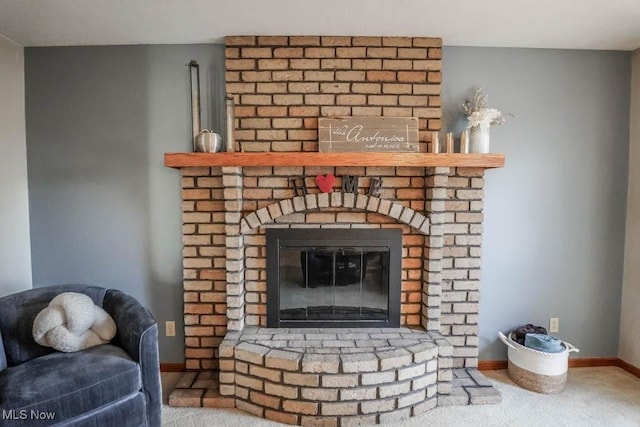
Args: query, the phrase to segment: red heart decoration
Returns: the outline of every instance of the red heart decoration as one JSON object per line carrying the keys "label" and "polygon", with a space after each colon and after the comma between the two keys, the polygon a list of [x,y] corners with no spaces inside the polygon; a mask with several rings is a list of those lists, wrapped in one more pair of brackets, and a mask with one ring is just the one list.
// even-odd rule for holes
{"label": "red heart decoration", "polygon": [[331,192],[335,181],[335,176],[332,174],[327,174],[325,175],[317,175],[315,179],[317,185],[320,190],[324,193],[326,193]]}

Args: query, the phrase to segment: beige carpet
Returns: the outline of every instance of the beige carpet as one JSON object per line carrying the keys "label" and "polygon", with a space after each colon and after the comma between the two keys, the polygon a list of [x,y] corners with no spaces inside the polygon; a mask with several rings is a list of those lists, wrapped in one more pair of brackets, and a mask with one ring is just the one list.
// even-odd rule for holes
{"label": "beige carpet", "polygon": [[[439,407],[434,410],[400,423],[388,424],[400,427],[449,426],[489,427],[498,426],[510,427],[517,426],[581,427],[592,426],[620,427],[625,426],[640,427],[640,379],[619,368],[610,367],[598,368],[574,368],[570,370],[566,389],[561,394],[552,396],[538,394],[519,388],[510,380],[506,371],[483,371],[501,393],[504,401],[497,405],[454,407]],[[260,419],[235,410],[187,408],[172,408],[165,405],[163,409],[163,427],[282,427],[282,424]],[[170,378],[163,375],[166,385],[170,385]]]}

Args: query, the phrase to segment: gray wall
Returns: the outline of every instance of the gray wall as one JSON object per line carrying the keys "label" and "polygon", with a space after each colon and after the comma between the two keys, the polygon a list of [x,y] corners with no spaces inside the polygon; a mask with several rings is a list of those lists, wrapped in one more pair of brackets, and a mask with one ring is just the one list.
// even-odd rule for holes
{"label": "gray wall", "polygon": [[485,190],[485,225],[480,315],[480,359],[506,359],[506,348],[495,339],[497,333],[528,322],[548,326],[549,317],[560,317],[559,337],[580,347],[579,357],[617,357],[625,225],[630,87],[630,52],[446,47],[443,54],[443,102],[445,106],[445,127],[459,132],[464,122],[458,106],[479,85],[488,93],[490,106],[517,114],[518,118],[491,129],[492,151],[506,154],[506,168],[487,171]]}
{"label": "gray wall", "polygon": [[[223,117],[217,109],[224,103],[224,53],[221,46],[207,45],[185,46],[121,46],[99,47],[31,48],[25,49],[27,131],[34,287],[63,283],[86,283],[122,289],[147,304],[160,323],[163,337],[165,320],[177,320],[178,337],[160,339],[161,361],[178,362],[183,360],[180,184],[179,171],[163,167],[163,153],[173,151],[189,151],[191,130],[188,63],[193,58],[201,64],[203,111],[203,125],[211,125],[210,117]],[[212,126],[221,129],[219,119]]]}
{"label": "gray wall", "polygon": [[637,335],[640,330],[640,270],[640,48],[633,53],[632,64],[630,140],[628,191],[625,250],[624,279],[622,298],[619,357],[640,368],[640,340]]}
{"label": "gray wall", "polygon": [[2,221],[0,221],[0,296],[31,288],[32,284],[29,222],[26,145],[25,130],[25,111],[24,52],[22,47],[0,35],[0,209]]}
{"label": "gray wall", "polygon": [[[581,347],[580,357],[612,357],[617,355],[624,235],[628,143],[630,54],[622,52],[462,48],[444,49],[443,100],[445,107],[445,128],[458,132],[465,124],[458,106],[476,85],[486,88],[491,105],[518,114],[519,118],[492,130],[492,150],[506,154],[507,167],[486,172],[485,233],[481,311],[481,359],[505,359],[507,351],[496,340],[497,330],[505,331],[526,322],[546,325],[550,316],[560,317],[560,337]],[[189,110],[187,61],[193,57],[203,64],[203,80],[215,86],[213,92],[222,103],[223,53],[221,46],[135,46],[131,47],[42,48],[26,49],[27,122],[34,284],[38,286],[66,282],[88,282],[125,289],[148,303],[159,321],[182,318],[179,173],[161,166],[165,151],[189,151]],[[182,337],[161,340],[162,362],[182,361]],[[209,106],[210,115],[219,119],[214,127],[221,130],[222,112]],[[204,89],[203,101],[213,99],[210,89]]]}

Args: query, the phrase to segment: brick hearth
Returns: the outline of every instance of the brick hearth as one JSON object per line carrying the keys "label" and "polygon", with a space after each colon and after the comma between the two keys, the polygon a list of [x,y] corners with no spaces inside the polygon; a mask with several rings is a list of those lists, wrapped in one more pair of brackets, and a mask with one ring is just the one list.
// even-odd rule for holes
{"label": "brick hearth", "polygon": [[440,365],[450,365],[451,345],[438,334],[405,328],[397,329],[358,328],[354,329],[273,329],[249,327],[241,333],[229,333],[221,345],[221,360],[233,362],[235,366],[234,372],[220,374],[234,376],[236,407],[258,416],[290,424],[320,423],[327,425],[387,422],[419,414],[436,406],[438,391],[451,391],[451,369],[437,370]]}
{"label": "brick hearth", "polygon": [[441,334],[406,328],[355,328],[351,329],[323,328],[271,328],[247,327],[241,332],[228,333],[220,348],[221,365],[230,367],[220,374],[222,383],[233,384],[234,399],[221,397],[218,383],[209,373],[185,373],[168,401],[173,406],[234,407],[257,416],[289,424],[316,425],[352,425],[385,423],[405,419],[442,405],[486,404],[500,401],[500,395],[477,369],[451,369],[452,346]]}
{"label": "brick hearth", "polygon": [[[311,423],[311,416],[336,418],[334,425],[347,425],[349,417],[372,423],[415,414],[433,405],[479,403],[500,399],[477,371],[478,321],[482,231],[484,168],[398,167],[275,167],[267,166],[182,168],[184,271],[185,356],[187,369],[198,371],[220,370],[220,379],[208,388],[194,387],[198,379],[185,376],[185,386],[176,391],[174,404],[181,405],[180,397],[205,404],[205,396],[220,398],[218,406],[234,405],[251,413],[289,423]],[[227,37],[227,93],[235,99],[237,148],[246,151],[317,151],[317,116],[418,116],[422,150],[428,145],[430,131],[440,129],[441,40],[429,38],[357,37]],[[265,229],[269,227],[396,228],[403,229],[401,324],[412,329],[374,331],[306,330],[271,330],[266,327],[266,262]],[[364,402],[338,406],[326,396],[354,396],[355,390],[366,389],[363,376],[384,371],[390,387],[397,383],[402,391],[374,415],[363,408]],[[361,176],[359,194],[321,193],[308,178],[309,195],[295,197],[288,178],[329,173],[337,175],[336,189],[343,174]],[[417,362],[409,341],[418,335],[435,348],[431,365],[428,360]],[[376,365],[375,372],[347,372],[345,362],[353,351]],[[328,373],[305,371],[305,362],[321,353],[336,362]],[[358,340],[345,337],[349,334],[366,334],[375,343],[375,334],[393,334],[365,352],[358,352]],[[414,371],[425,377],[437,371],[437,387],[414,388],[415,378],[405,376]],[[286,383],[285,373],[318,377],[319,384],[307,387]],[[370,177],[382,177],[383,187],[378,197],[365,196]],[[349,385],[324,386],[324,375],[351,375]],[[292,369],[269,365],[272,354],[286,355]],[[268,392],[266,383],[296,389],[286,396]],[[385,397],[381,386],[362,393],[378,400]],[[385,352],[399,356],[398,366],[387,367]],[[314,342],[313,333],[332,337]],[[299,338],[277,339],[289,333]]]}

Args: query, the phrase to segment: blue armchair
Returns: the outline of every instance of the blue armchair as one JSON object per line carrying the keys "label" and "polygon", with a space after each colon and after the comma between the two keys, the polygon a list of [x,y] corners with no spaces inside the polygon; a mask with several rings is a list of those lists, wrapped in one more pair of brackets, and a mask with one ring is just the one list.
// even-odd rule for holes
{"label": "blue armchair", "polygon": [[[0,426],[114,426],[121,427],[146,426],[155,427],[161,425],[161,390],[157,341],[158,335],[157,324],[149,311],[133,298],[120,291],[83,285],[63,285],[32,289],[0,298]],[[35,317],[54,297],[63,292],[76,292],[85,294],[112,316],[117,326],[117,336],[108,344],[93,347],[74,353],[63,353],[38,345],[32,337],[32,327]]]}

